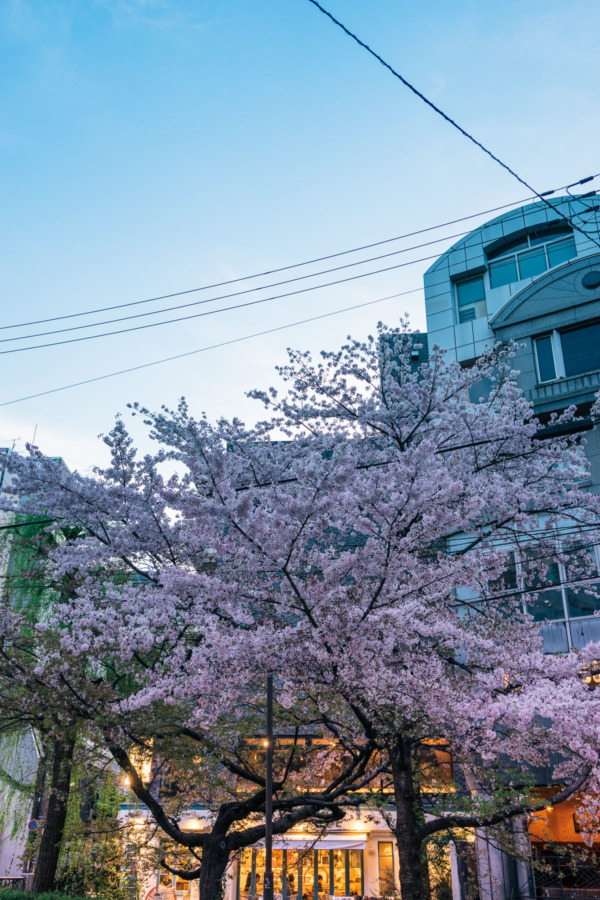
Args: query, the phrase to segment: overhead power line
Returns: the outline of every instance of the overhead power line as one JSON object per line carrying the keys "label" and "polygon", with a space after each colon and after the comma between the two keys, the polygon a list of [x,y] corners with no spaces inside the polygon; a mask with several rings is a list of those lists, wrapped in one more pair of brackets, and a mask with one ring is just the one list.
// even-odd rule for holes
{"label": "overhead power line", "polygon": [[56,524],[55,520],[49,519],[43,520],[38,520],[27,522],[8,524],[10,525],[0,525],[0,530],[14,530],[31,526],[39,525],[43,525]]}
{"label": "overhead power line", "polygon": [[427,257],[409,261],[366,273],[355,275],[325,283],[311,286],[268,297],[194,314],[164,321],[148,323],[127,328],[58,341],[0,351],[0,355],[5,355],[85,341],[132,332],[202,317],[253,306],[285,298],[302,294],[319,289],[353,281],[372,275],[394,270],[428,260],[437,258],[437,253]]}
{"label": "overhead power line", "polygon": [[[536,197],[529,197],[441,223],[396,236],[299,262],[227,280],[143,299],[57,316],[0,326],[0,331],[28,327],[87,316],[151,303],[227,286],[303,267],[352,254],[427,233],[497,212],[529,202]],[[548,196],[575,186],[585,184],[600,176],[600,172],[572,183],[544,192]],[[157,310],[154,314],[159,314],[162,310]],[[89,327],[100,323],[91,323]]]}
{"label": "overhead power line", "polygon": [[549,192],[540,193],[534,188],[514,170],[432,101],[395,69],[381,56],[336,18],[316,0],[307,0],[361,47],[373,57],[417,97],[478,148],[506,171],[521,184],[534,194],[539,200],[551,208],[574,228],[594,243],[600,248],[600,242],[585,231],[552,205],[547,199],[546,194]]}
{"label": "overhead power line", "polygon": [[[125,322],[212,303],[222,300],[264,291],[268,289],[315,278],[321,275],[332,273],[378,261],[467,235],[470,232],[459,232],[429,241],[374,256],[290,278],[216,296],[184,303],[173,306],[100,321],[0,339],[0,344],[31,340],[35,338],[93,329],[104,325]],[[206,315],[210,315],[254,304],[248,303],[217,309],[210,313],[179,317],[129,329],[119,329],[99,334],[91,334],[77,339],[53,342],[32,346],[19,347],[14,350],[0,351],[0,355],[7,353],[55,346],[68,343],[115,335],[125,332],[139,330],[145,327],[155,327]],[[402,266],[391,267],[361,273],[357,278],[368,277]],[[259,300],[254,302],[259,303],[294,295],[299,292],[290,292]],[[323,285],[316,285],[306,290],[314,290],[353,279],[342,279],[338,282],[329,282]],[[401,265],[406,265],[429,260],[436,257],[424,257]],[[508,214],[503,221],[510,221],[512,215]]]}
{"label": "overhead power line", "polygon": [[421,291],[420,287],[340,309],[280,326],[221,342],[194,350],[138,365],[114,372],[25,396],[0,403],[0,407],[11,405],[44,396],[118,376],[198,354],[222,347],[227,346],[315,321],[327,318],[361,308],[366,307]]}
{"label": "overhead power line", "polygon": [[[102,321],[8,338],[0,339],[0,344],[17,341],[22,341],[34,338],[88,329],[105,325],[138,319],[216,302],[221,300],[245,295],[309,279],[388,258],[406,253],[468,234],[470,232],[460,232],[420,244],[414,245],[387,253],[302,275],[270,283],[201,300],[197,300],[157,310],[144,312]],[[377,271],[364,273],[359,277],[366,277],[386,270],[375,270]],[[418,262],[423,260],[414,260]]]}

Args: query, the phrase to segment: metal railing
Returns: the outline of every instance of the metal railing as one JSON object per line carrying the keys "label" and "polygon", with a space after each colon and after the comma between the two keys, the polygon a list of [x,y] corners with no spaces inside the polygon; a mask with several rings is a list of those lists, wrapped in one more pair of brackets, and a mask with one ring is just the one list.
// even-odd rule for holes
{"label": "metal railing", "polygon": [[541,865],[535,867],[534,875],[535,887],[534,897],[538,900],[600,900],[600,865],[587,859],[576,859],[559,856],[543,855],[537,862]]}
{"label": "metal railing", "polygon": [[18,876],[16,877],[0,877],[0,887],[7,888],[11,888],[15,890],[25,890],[26,886],[26,876]]}

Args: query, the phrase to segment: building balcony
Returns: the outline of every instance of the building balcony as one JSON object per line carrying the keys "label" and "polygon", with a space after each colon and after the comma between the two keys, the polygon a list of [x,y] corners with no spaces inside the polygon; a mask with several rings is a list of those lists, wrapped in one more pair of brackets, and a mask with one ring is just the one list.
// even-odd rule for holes
{"label": "building balcony", "polygon": [[565,378],[539,385],[527,392],[531,401],[533,402],[536,413],[545,412],[564,408],[572,403],[579,404],[594,401],[595,395],[600,389],[600,371],[580,375],[569,378]]}

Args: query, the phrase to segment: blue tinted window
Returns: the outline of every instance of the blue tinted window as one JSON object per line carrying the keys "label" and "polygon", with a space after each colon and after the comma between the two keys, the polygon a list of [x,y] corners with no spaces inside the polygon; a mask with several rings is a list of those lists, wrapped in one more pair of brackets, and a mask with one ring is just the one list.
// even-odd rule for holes
{"label": "blue tinted window", "polygon": [[561,333],[561,342],[566,376],[569,377],[586,372],[600,369],[600,322]]}
{"label": "blue tinted window", "polygon": [[554,226],[549,228],[539,229],[529,235],[529,241],[531,246],[533,246],[556,239],[562,235],[572,235],[572,229],[567,225],[558,227]]}
{"label": "blue tinted window", "polygon": [[596,610],[600,609],[600,600],[581,589],[568,589],[566,593],[567,595],[567,604],[570,617],[592,616]]}
{"label": "blue tinted window", "polygon": [[576,256],[575,240],[571,237],[547,246],[549,265],[551,267],[558,265]]}
{"label": "blue tinted window", "polygon": [[518,261],[521,280],[522,279],[535,276],[545,271],[547,267],[544,249],[543,246],[518,255]]}
{"label": "blue tinted window", "polygon": [[532,550],[526,556],[524,562],[524,569],[526,576],[525,586],[530,591],[540,591],[534,599],[524,598],[527,610],[533,617],[535,621],[545,621],[565,618],[563,599],[560,587],[542,590],[553,585],[560,585],[560,572],[557,560],[541,559],[537,556],[536,551]]}
{"label": "blue tinted window", "polygon": [[476,310],[474,306],[461,309],[459,317],[460,323],[463,323],[474,320],[476,317]]}
{"label": "blue tinted window", "polygon": [[541,591],[533,602],[527,604],[527,610],[533,617],[535,621],[545,621],[565,618],[562,594],[561,589],[553,590]]}
{"label": "blue tinted window", "polygon": [[490,264],[489,268],[490,276],[490,285],[493,289],[518,280],[516,261],[514,257],[510,257]]}
{"label": "blue tinted window", "polygon": [[554,380],[556,377],[556,372],[551,337],[547,336],[535,340],[538,363],[539,375],[542,382]]}
{"label": "blue tinted window", "polygon": [[495,251],[487,252],[488,261],[511,252],[513,253],[517,251],[528,247],[529,245],[527,235],[513,240],[508,240],[503,243],[501,247],[497,248]]}
{"label": "blue tinted window", "polygon": [[468,393],[469,395],[469,400],[473,403],[477,403],[488,400],[492,387],[492,380],[486,377],[482,377],[479,381],[469,387]]}
{"label": "blue tinted window", "polygon": [[[535,231],[526,236],[505,243],[503,247],[488,254],[490,279],[490,287],[495,288],[527,278],[535,276],[576,256],[576,245],[569,227],[559,228],[553,226]],[[570,236],[561,239],[560,235],[565,233]]]}
{"label": "blue tinted window", "polygon": [[584,620],[573,621],[570,626],[573,645],[576,649],[583,648],[586,644],[600,640],[600,617],[595,617],[590,619]]}
{"label": "blue tinted window", "polygon": [[485,292],[483,278],[480,277],[461,282],[457,284],[457,295],[459,307],[472,304],[485,299]]}
{"label": "blue tinted window", "polygon": [[462,323],[487,315],[487,311],[485,297],[485,289],[483,277],[482,276],[457,283],[456,287],[459,317],[459,321]]}
{"label": "blue tinted window", "polygon": [[[572,586],[568,587],[566,591],[567,605],[570,617],[588,616],[593,615],[596,610],[600,609],[600,595],[598,577],[598,571],[593,551],[587,551],[582,560],[575,554],[572,563],[566,565],[566,579],[571,582]],[[595,591],[598,596],[592,596],[591,591]]]}

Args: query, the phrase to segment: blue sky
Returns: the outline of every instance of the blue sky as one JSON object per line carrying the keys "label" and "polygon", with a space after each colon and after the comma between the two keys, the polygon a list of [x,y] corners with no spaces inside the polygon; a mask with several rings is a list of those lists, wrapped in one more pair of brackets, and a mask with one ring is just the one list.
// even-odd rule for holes
{"label": "blue sky", "polygon": [[[525,197],[526,191],[414,97],[304,0],[0,0],[1,312],[2,326],[124,303],[250,274],[393,236]],[[327,0],[328,7],[423,91],[541,191],[600,171],[598,114],[600,8],[596,3],[523,0],[501,3],[374,0]],[[156,408],[186,394],[194,411],[252,418],[260,412],[243,394],[252,386],[267,387],[288,345],[317,350],[337,346],[347,334],[366,335],[380,317],[392,325],[407,310],[415,326],[424,326],[423,295],[416,294],[131,374],[0,408],[0,445],[30,440],[36,427],[41,448],[83,469],[104,456],[95,436],[111,427],[114,415],[134,399]],[[50,348],[0,355],[0,403],[420,286],[427,261],[394,271],[244,309],[137,332]],[[0,331],[0,339],[109,317],[100,316],[27,329]],[[444,250],[443,243],[405,255],[414,259]],[[0,343],[0,351],[28,343]]]}

